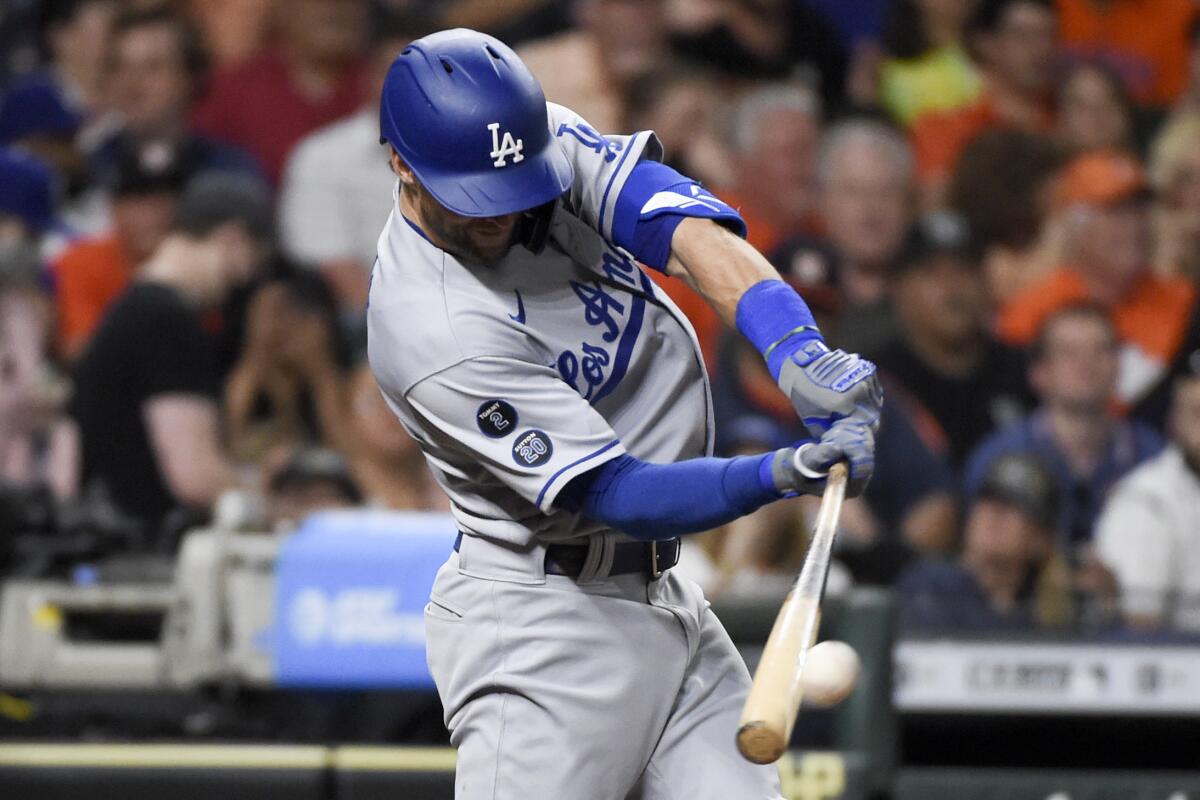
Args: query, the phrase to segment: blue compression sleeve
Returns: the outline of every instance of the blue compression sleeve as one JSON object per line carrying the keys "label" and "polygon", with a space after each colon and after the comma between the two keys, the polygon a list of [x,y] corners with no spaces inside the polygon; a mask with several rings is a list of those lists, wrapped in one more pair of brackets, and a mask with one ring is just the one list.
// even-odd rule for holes
{"label": "blue compression sleeve", "polygon": [[729,522],[781,497],[771,478],[770,465],[774,453],[733,458],[698,458],[670,464],[650,464],[625,454],[573,479],[559,494],[556,504],[568,510],[580,512],[640,540],[660,540],[711,529]]}
{"label": "blue compression sleeve", "polygon": [[[777,380],[784,361],[814,342],[824,344],[811,311],[799,294],[789,285],[779,279],[766,279],[757,283],[744,292],[736,306],[736,327],[762,354],[773,377]],[[817,348],[814,354],[806,353],[796,360],[802,365],[826,350]]]}
{"label": "blue compression sleeve", "polygon": [[668,166],[652,160],[642,160],[633,167],[616,202],[612,229],[613,241],[634,255],[641,263],[660,271],[664,270],[670,255],[671,238],[677,225],[686,217],[710,218],[742,236],[746,234],[746,226],[738,212],[710,193],[699,184]]}

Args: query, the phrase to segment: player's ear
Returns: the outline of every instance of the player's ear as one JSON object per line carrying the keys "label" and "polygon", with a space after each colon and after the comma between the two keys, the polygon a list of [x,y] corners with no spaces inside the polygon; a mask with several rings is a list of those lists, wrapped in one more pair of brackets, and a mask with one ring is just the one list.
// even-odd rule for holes
{"label": "player's ear", "polygon": [[402,184],[406,186],[411,186],[415,181],[415,177],[412,171],[399,155],[392,147],[389,162],[392,170],[400,179]]}

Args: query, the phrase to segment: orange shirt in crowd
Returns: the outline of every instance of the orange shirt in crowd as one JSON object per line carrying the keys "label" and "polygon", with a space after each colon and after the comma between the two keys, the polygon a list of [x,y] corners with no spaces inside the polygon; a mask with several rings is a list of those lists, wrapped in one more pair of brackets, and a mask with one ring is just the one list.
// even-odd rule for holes
{"label": "orange shirt in crowd", "polygon": [[1061,40],[1069,53],[1088,58],[1099,58],[1122,75],[1136,100],[1140,103],[1161,106],[1170,105],[1186,86],[1191,43],[1188,38],[1189,25],[1200,13],[1200,7],[1191,0],[1057,0]]}
{"label": "orange shirt in crowd", "polygon": [[[1118,379],[1118,400],[1128,405],[1144,394],[1176,356],[1185,338],[1196,298],[1196,287],[1187,278],[1164,278],[1147,271],[1111,310],[1113,321],[1124,344],[1136,348],[1137,353],[1122,358],[1122,374]],[[1089,299],[1090,293],[1082,277],[1073,268],[1062,268],[1019,292],[1002,310],[998,322],[998,335],[1013,346],[1026,346],[1033,342],[1046,318],[1059,309]]]}
{"label": "orange shirt in crowd", "polygon": [[126,250],[115,236],[109,235],[76,242],[64,251],[53,267],[57,310],[57,330],[60,352],[69,359],[75,358],[84,348],[112,302],[124,291],[131,279],[133,268]]}
{"label": "orange shirt in crowd", "polygon": [[1038,133],[1048,132],[1052,124],[1052,117],[1048,108],[1034,107],[1016,97],[1003,97],[992,85],[976,101],[954,110],[925,112],[914,121],[911,130],[919,180],[924,186],[947,179],[953,171],[960,155],[973,139],[991,128],[1012,128]]}

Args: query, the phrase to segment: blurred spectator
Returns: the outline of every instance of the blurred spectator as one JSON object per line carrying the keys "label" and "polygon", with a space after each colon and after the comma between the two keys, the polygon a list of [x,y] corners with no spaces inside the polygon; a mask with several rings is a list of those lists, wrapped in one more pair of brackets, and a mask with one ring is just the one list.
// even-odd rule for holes
{"label": "blurred spectator", "polygon": [[[861,501],[848,503],[841,521],[848,552],[844,560],[859,582],[888,583],[911,553],[939,553],[951,545],[955,523],[952,477],[943,460],[925,443],[914,427],[914,415],[904,401],[889,394],[877,437],[876,472]],[[768,447],[785,447],[809,437],[786,397],[779,391],[758,354],[741,337],[731,333],[725,338],[713,380],[713,389],[718,453],[734,454],[748,441]]]}
{"label": "blurred spectator", "polygon": [[46,237],[59,226],[56,217],[54,176],[49,167],[37,158],[9,148],[0,147],[0,254],[11,248],[21,247],[30,250],[35,260],[46,252]]}
{"label": "blurred spectator", "polygon": [[1055,204],[1065,229],[1065,263],[1057,270],[1018,293],[1005,306],[998,321],[1001,338],[1019,347],[1031,343],[1046,316],[1064,306],[1081,301],[1096,302],[1110,311],[1121,339],[1120,371],[1116,387],[1117,400],[1128,408],[1149,393],[1162,379],[1180,352],[1195,305],[1196,287],[1184,278],[1161,278],[1150,269],[1153,254],[1151,242],[1149,193],[1141,167],[1129,156],[1106,153],[1083,154],[1068,165],[1060,179]]}
{"label": "blurred spectator", "polygon": [[51,366],[48,354],[51,308],[38,285],[41,269],[32,226],[26,226],[20,215],[12,214],[6,202],[12,174],[6,167],[0,150],[0,485],[28,488],[49,486],[60,499],[73,494],[76,488],[71,431],[61,417],[64,388]]}
{"label": "blurred spectator", "polygon": [[1110,488],[1139,463],[1156,454],[1163,445],[1158,433],[1140,422],[1121,418],[1112,413],[1111,401],[1117,378],[1119,343],[1106,309],[1092,305],[1071,305],[1056,310],[1045,321],[1033,347],[1029,380],[1041,404],[1031,415],[985,439],[967,461],[964,484],[968,497],[976,495],[994,461],[1008,453],[1036,454],[1052,471],[1064,497],[1064,512],[1061,519],[1060,544],[1070,555],[1092,540],[1095,520]]}
{"label": "blurred spectator", "polygon": [[114,24],[107,74],[109,104],[119,119],[119,127],[101,143],[91,155],[91,168],[95,181],[103,185],[111,184],[118,160],[127,153],[134,153],[145,161],[156,150],[171,150],[197,170],[243,171],[257,175],[260,169],[245,151],[210,140],[192,131],[189,114],[206,66],[206,59],[195,33],[179,18],[163,7],[144,11],[128,11],[118,16]]}
{"label": "blurred spectator", "polygon": [[346,415],[347,427],[339,438],[339,444],[348,458],[352,474],[362,488],[369,503],[387,508],[403,510],[449,510],[448,498],[434,479],[416,442],[404,429],[388,406],[368,366],[363,363],[353,371],[349,381],[349,407]]}
{"label": "blurred spectator", "polygon": [[363,500],[362,494],[342,456],[335,451],[324,449],[305,449],[296,453],[269,481],[267,502],[268,526],[271,530],[292,529],[299,525],[309,514],[320,511],[359,506]]}
{"label": "blurred spectator", "polygon": [[1027,631],[1036,627],[1059,627],[1070,620],[1069,578],[1060,561],[1054,557],[1054,535],[1059,523],[1061,499],[1055,480],[1036,457],[1010,454],[992,464],[970,505],[964,528],[962,555],[956,563],[921,562],[913,566],[898,581],[900,627],[908,633]]}
{"label": "blurred spectator", "polygon": [[36,6],[36,22],[42,45],[49,61],[47,66],[26,76],[13,86],[7,101],[23,103],[47,94],[52,95],[59,105],[81,119],[89,117],[100,109],[102,97],[103,61],[111,32],[111,24],[118,7],[118,0],[41,0]]}
{"label": "blurred spectator", "polygon": [[951,112],[927,112],[916,119],[913,126],[913,139],[926,206],[939,205],[944,197],[946,186],[959,155],[970,141],[986,130],[1000,127],[1045,133],[1051,126],[1051,107],[1056,49],[1056,17],[1051,0],[979,0],[968,29],[968,43],[982,72],[983,92],[975,102]]}
{"label": "blurred spectator", "polygon": [[823,103],[830,108],[840,107],[843,98],[848,57],[835,31],[823,15],[806,4],[782,0],[666,0],[666,16],[675,50],[688,58],[733,76],[761,79],[799,79],[819,90]]}
{"label": "blurred spectator", "polygon": [[1200,8],[1195,3],[1178,0],[1056,0],[1059,12],[1062,40],[1066,50],[1072,56],[1102,60],[1121,76],[1137,101],[1146,105],[1167,106],[1180,94],[1188,80],[1189,41],[1187,37],[1189,28],[1200,15]]}
{"label": "blurred spectator", "polygon": [[693,65],[671,64],[648,75],[634,84],[627,94],[627,111],[626,130],[653,130],[662,142],[665,162],[680,172],[709,186],[729,186],[733,181],[736,173],[726,148],[717,135],[717,119],[723,103],[728,97],[713,74]]}
{"label": "blurred spectator", "polygon": [[91,190],[83,141],[89,136],[83,127],[95,113],[103,71],[103,59],[116,6],[115,0],[46,0],[38,10],[39,27],[50,61],[49,65],[20,79],[7,93],[0,96],[0,146],[12,147],[29,152],[53,167],[61,182],[60,217],[66,228],[85,234],[98,233],[108,226],[107,206],[102,192]]}
{"label": "blurred spectator", "polygon": [[179,204],[170,233],[139,273],[138,279],[109,311],[77,366],[72,411],[80,430],[84,487],[103,491],[121,512],[141,522],[149,535],[157,534],[167,513],[179,506],[205,513],[219,492],[233,484],[233,474],[221,446],[213,344],[202,327],[199,311],[218,305],[234,287],[247,281],[267,246],[271,228],[269,200],[256,182],[244,177],[214,173],[193,179]]}
{"label": "blurred spectator", "polygon": [[39,46],[36,33],[34,12],[37,5],[37,0],[11,0],[0,7],[0,95],[14,77],[30,72],[37,66],[39,55]]}
{"label": "blurred spectator", "polygon": [[278,185],[288,155],[297,142],[313,130],[356,111],[363,101],[364,87],[362,52],[367,26],[366,0],[294,0],[277,5],[275,15],[281,32],[279,44],[267,52],[218,71],[211,79],[209,92],[196,111],[195,122],[200,132],[239,146],[255,156],[274,185]]}
{"label": "blurred spectator", "polygon": [[848,47],[853,42],[879,38],[882,34],[890,4],[887,0],[857,0],[852,4],[848,4],[842,0],[806,0],[805,4],[822,13],[835,28],[843,44]]}
{"label": "blurred spectator", "polygon": [[[786,596],[803,564],[808,541],[807,531],[815,513],[801,497],[767,505],[719,529],[688,540],[681,549],[679,569],[683,575],[699,584],[709,600],[721,597],[754,598],[779,601]],[[835,560],[831,565],[826,588],[826,597],[835,597],[844,593],[853,581],[843,565]]]}
{"label": "blurred spectator", "polygon": [[369,275],[374,263],[379,235],[393,207],[392,190],[396,178],[386,166],[385,152],[379,145],[379,98],[386,72],[405,45],[422,34],[394,17],[378,17],[371,26],[372,52],[371,68],[364,92],[369,101],[353,116],[311,133],[297,145],[289,160],[280,193],[279,212],[281,243],[288,255],[300,263],[319,269],[335,291],[343,307],[361,315],[365,306]]}
{"label": "blurred spectator", "polygon": [[994,130],[982,134],[970,143],[963,152],[955,169],[948,198],[950,207],[963,214],[981,247],[990,301],[998,307],[1028,284],[1042,277],[1061,263],[1061,238],[1053,226],[1043,226],[1043,219],[1048,212],[1052,180],[1061,164],[1060,151],[1048,137],[1014,130]]}
{"label": "blurred spectator", "polygon": [[1080,62],[1071,67],[1061,79],[1056,114],[1056,133],[1058,141],[1070,155],[1099,150],[1121,151],[1133,149],[1134,105],[1119,76],[1103,65],[1092,62]]}
{"label": "blurred spectator", "polygon": [[1200,633],[1200,351],[1192,354],[1193,370],[1175,382],[1170,422],[1172,444],[1162,454],[1132,471],[1113,491],[1097,524],[1098,556],[1115,575],[1121,588],[1121,609],[1129,625],[1140,628],[1168,627]]}
{"label": "blurred spectator", "polygon": [[[488,32],[512,46],[522,41],[545,37],[561,31],[571,25],[576,3],[571,0],[507,0],[501,4],[489,0],[383,0],[381,6],[395,12],[412,12],[420,8],[437,22],[437,27],[448,28],[464,27]],[[424,9],[436,9],[430,14]]]}
{"label": "blurred spectator", "polygon": [[548,38],[518,47],[516,52],[541,83],[547,100],[568,106],[601,133],[610,134],[624,131],[625,112],[621,97],[643,77],[662,64],[667,54],[666,30],[661,0],[574,0],[578,27]]}
{"label": "blurred spectator", "polygon": [[769,252],[787,236],[813,229],[817,207],[817,154],[821,131],[821,106],[818,98],[805,87],[785,84],[765,84],[742,96],[733,110],[731,134],[735,167],[735,183],[718,191],[724,200],[739,209],[748,226],[748,241],[763,253]]}
{"label": "blurred spectator", "polygon": [[218,68],[236,64],[253,57],[268,40],[275,8],[280,0],[186,0],[187,15],[194,21],[201,33],[204,44]]}
{"label": "blurred spectator", "polygon": [[111,194],[112,230],[104,235],[81,239],[68,246],[53,265],[59,353],[70,362],[80,354],[111,304],[118,298],[133,279],[139,266],[154,253],[168,232],[174,214],[177,199],[192,171],[192,166],[181,159],[180,153],[166,146],[143,151],[124,149],[117,155],[107,191]]}
{"label": "blurred spectator", "polygon": [[245,330],[241,352],[226,380],[224,399],[226,431],[235,458],[242,463],[255,463],[274,448],[283,447],[290,450],[315,442],[338,444],[337,434],[345,422],[344,376],[339,363],[336,312],[322,282],[308,275],[270,279],[253,294],[246,313]]}
{"label": "blurred spectator", "polygon": [[1155,246],[1154,267],[1159,276],[1182,275],[1194,281],[1200,280],[1200,111],[1172,118],[1162,127],[1154,143],[1149,166],[1150,179],[1156,194],[1153,216]]}
{"label": "blurred spectator", "polygon": [[826,132],[820,147],[818,166],[821,218],[826,236],[824,242],[804,236],[795,238],[771,253],[771,260],[805,297],[823,306],[827,315],[821,327],[830,341],[846,349],[861,352],[879,352],[894,336],[894,325],[887,310],[888,273],[909,226],[914,189],[912,155],[903,137],[888,125],[871,119],[852,118],[835,124]]}
{"label": "blurred spectator", "polygon": [[1200,17],[1196,18],[1192,24],[1187,37],[1190,49],[1190,55],[1188,59],[1187,74],[1183,91],[1178,96],[1175,100],[1171,115],[1176,117],[1188,114],[1200,113]]}
{"label": "blurred spectator", "polygon": [[[732,112],[733,184],[716,190],[716,194],[740,211],[748,226],[747,241],[766,255],[786,237],[815,227],[817,191],[816,174],[816,152],[820,135],[820,102],[813,92],[803,87],[786,84],[765,84],[743,95]],[[703,351],[710,365],[715,357],[721,324],[714,310],[680,280],[658,279],[659,283],[679,306],[695,328]]]}
{"label": "blurred spectator", "polygon": [[979,262],[979,254],[963,218],[949,212],[934,212],[920,220],[913,228],[894,268],[892,295],[901,337],[875,357],[877,364],[901,382],[905,389],[932,417],[945,441],[951,465],[959,469],[974,446],[991,431],[1015,422],[1027,411],[1031,400],[1025,382],[1025,364],[1020,354],[996,342],[989,336],[986,290]]}
{"label": "blurred spectator", "polygon": [[960,108],[975,100],[982,88],[981,80],[965,49],[964,33],[974,0],[896,0],[890,6],[883,42],[887,57],[882,66],[880,93],[882,106],[898,121],[907,126],[923,113],[931,111],[944,112]]}

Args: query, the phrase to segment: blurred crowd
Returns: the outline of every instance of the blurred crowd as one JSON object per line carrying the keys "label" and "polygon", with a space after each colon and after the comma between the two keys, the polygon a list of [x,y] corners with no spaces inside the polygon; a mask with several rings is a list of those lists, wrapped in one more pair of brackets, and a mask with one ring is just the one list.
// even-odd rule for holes
{"label": "blurred crowd", "polygon": [[[834,589],[854,583],[897,586],[902,623],[914,631],[1107,630],[1129,635],[1200,632],[1200,8],[1193,0],[125,0],[7,0],[0,20],[0,538],[52,515],[95,514],[126,525],[125,549],[170,555],[184,530],[216,517],[245,529],[287,531],[315,509],[362,506],[443,511],[448,504],[366,369],[364,307],[378,234],[392,206],[393,177],[378,138],[377,93],[388,64],[407,42],[439,27],[475,26],[509,41],[543,83],[547,98],[573,108],[602,132],[657,131],[669,162],[742,210],[752,242],[808,300],[829,342],[876,360],[887,388],[874,482],[844,509]],[[788,446],[805,434],[757,355],[679,281],[653,276],[695,324],[713,382],[721,454]],[[803,498],[779,503],[695,540],[682,565],[711,595],[782,592],[802,561],[814,502]]]}

